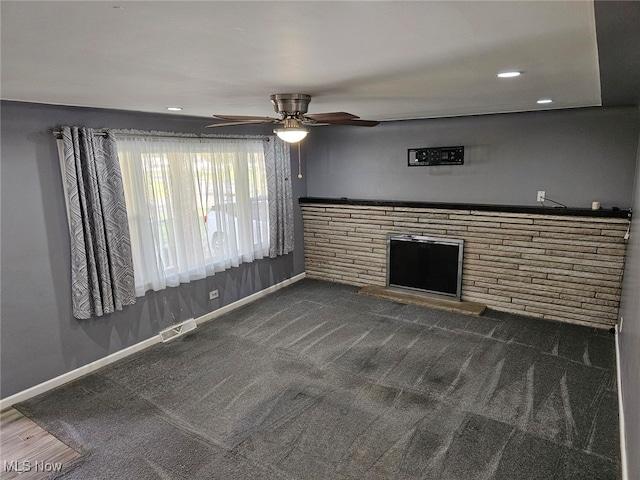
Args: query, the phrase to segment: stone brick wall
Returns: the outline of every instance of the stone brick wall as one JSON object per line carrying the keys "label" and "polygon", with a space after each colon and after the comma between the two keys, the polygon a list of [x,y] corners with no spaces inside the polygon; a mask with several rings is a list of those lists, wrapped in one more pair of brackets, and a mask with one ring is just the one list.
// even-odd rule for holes
{"label": "stone brick wall", "polygon": [[601,327],[616,324],[626,246],[624,235],[628,226],[628,219],[591,216],[575,216],[413,207],[312,203],[302,203],[306,272],[309,277],[361,286],[386,284],[386,242],[388,233],[436,236],[465,240],[462,283],[462,300],[480,302],[494,309],[550,319]]}

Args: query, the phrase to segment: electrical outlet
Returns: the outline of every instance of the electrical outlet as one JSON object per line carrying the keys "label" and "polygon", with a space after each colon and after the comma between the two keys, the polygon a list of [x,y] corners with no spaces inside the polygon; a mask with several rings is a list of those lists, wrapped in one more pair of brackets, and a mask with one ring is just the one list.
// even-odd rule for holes
{"label": "electrical outlet", "polygon": [[215,299],[219,297],[219,292],[217,289],[209,292],[209,300],[211,300]]}
{"label": "electrical outlet", "polygon": [[537,194],[537,201],[539,202],[543,202],[545,201],[545,197],[546,193],[545,191],[538,191]]}

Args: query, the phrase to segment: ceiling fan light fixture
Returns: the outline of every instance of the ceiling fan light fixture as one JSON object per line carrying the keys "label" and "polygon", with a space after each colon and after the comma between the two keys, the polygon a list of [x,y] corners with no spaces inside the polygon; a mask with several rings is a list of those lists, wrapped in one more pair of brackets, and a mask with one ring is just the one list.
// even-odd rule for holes
{"label": "ceiling fan light fixture", "polygon": [[302,127],[301,123],[297,119],[293,118],[287,118],[284,120],[284,124],[283,128],[274,129],[274,132],[279,138],[288,143],[297,143],[306,137],[309,131],[307,128]]}
{"label": "ceiling fan light fixture", "polygon": [[279,129],[275,129],[274,132],[279,138],[288,143],[297,143],[306,137],[308,133],[308,130],[304,128],[283,128]]}

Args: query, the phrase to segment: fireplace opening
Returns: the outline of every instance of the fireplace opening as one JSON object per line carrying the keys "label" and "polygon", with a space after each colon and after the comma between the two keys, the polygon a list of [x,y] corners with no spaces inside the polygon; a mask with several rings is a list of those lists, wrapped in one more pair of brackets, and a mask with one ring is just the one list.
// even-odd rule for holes
{"label": "fireplace opening", "polygon": [[387,240],[387,286],[413,290],[439,296],[452,297],[460,301],[461,293],[461,286],[463,251],[464,240],[458,239],[451,239],[435,237],[389,234]]}

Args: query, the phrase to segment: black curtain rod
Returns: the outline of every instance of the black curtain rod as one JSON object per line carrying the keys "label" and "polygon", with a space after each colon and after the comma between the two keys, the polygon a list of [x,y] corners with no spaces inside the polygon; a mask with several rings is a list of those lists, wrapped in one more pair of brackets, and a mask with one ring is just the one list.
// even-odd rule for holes
{"label": "black curtain rod", "polygon": [[[195,134],[193,135],[184,134],[186,135],[158,134],[154,134],[134,133],[114,132],[115,135],[128,136],[150,137],[171,138],[181,138],[204,139],[251,139],[251,136],[208,136]],[[54,129],[52,132],[55,137],[59,139],[62,137],[62,131]],[[95,131],[93,135],[102,136],[106,136],[106,132]],[[254,137],[255,138],[261,138],[267,141],[271,141],[268,136]]]}

